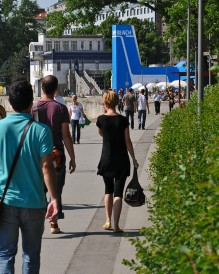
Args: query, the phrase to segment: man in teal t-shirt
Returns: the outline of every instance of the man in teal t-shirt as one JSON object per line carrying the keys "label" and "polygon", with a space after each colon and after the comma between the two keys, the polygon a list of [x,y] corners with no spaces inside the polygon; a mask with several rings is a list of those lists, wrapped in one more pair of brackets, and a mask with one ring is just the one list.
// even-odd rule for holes
{"label": "man in teal t-shirt", "polygon": [[[52,160],[52,151],[53,145],[51,131],[47,126],[37,122],[33,122],[28,131],[21,150],[20,154],[1,208],[0,221],[0,273],[14,273],[14,261],[16,253],[19,231],[21,228],[23,253],[23,273],[27,274],[34,273],[39,273],[40,265],[40,255],[42,235],[44,230],[44,225],[45,217],[54,216],[58,213],[56,195],[56,178]],[[2,196],[4,190],[11,166],[23,132],[26,125],[31,118],[31,111],[33,100],[33,91],[29,82],[25,81],[19,81],[14,84],[9,93],[9,101],[14,111],[5,118],[0,121],[0,196]],[[51,200],[46,213],[46,199],[44,191],[44,181],[50,194]]]}

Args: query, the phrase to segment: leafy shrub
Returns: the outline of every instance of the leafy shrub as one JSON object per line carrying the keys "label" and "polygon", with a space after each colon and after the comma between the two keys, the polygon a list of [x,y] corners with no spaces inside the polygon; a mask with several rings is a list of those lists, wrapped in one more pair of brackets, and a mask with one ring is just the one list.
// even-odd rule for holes
{"label": "leafy shrub", "polygon": [[151,158],[150,165],[150,173],[154,183],[151,189],[154,194],[148,205],[150,216],[153,226],[141,229],[140,233],[144,235],[143,240],[138,238],[130,240],[136,249],[136,260],[122,261],[137,273],[164,274],[188,274],[192,273],[199,274],[212,274],[219,273],[219,85],[205,88],[204,99],[201,105],[202,114],[198,115],[197,94],[193,94],[185,109],[179,108],[167,114],[163,119],[160,133],[154,138],[158,148]]}

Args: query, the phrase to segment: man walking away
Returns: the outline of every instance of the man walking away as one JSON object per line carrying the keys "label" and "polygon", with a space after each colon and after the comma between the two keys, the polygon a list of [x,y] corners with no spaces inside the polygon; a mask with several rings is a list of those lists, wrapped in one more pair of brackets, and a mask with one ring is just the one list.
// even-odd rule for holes
{"label": "man walking away", "polygon": [[146,90],[142,89],[138,97],[138,125],[138,129],[142,129],[141,128],[144,130],[145,129],[146,117],[146,107],[148,111],[148,115],[150,113],[149,109],[148,98],[147,91],[145,96],[144,94]]}
{"label": "man walking away", "polygon": [[156,115],[160,114],[160,108],[161,100],[162,98],[159,90],[157,90],[154,96],[154,101],[155,109],[155,113]]}
{"label": "man walking away", "polygon": [[[58,152],[61,156],[61,165],[57,171],[57,191],[58,213],[58,219],[64,219],[64,214],[62,211],[62,193],[65,182],[66,168],[66,159],[65,155],[64,146],[65,146],[70,157],[69,168],[70,174],[74,172],[76,167],[75,161],[75,157],[72,139],[71,137],[69,128],[70,120],[67,107],[53,100],[55,94],[58,89],[58,81],[56,77],[51,75],[48,75],[42,79],[42,88],[43,94],[42,99],[38,101],[38,105],[37,105],[39,121],[49,126],[52,132],[53,141],[54,147]],[[50,222],[51,228],[51,233],[54,234],[61,233],[56,219]]]}
{"label": "man walking away", "polygon": [[123,101],[125,113],[126,119],[127,117],[128,121],[130,116],[130,124],[132,129],[134,129],[134,113],[136,112],[137,106],[137,102],[135,97],[132,92],[133,92],[133,89],[131,87],[130,89],[126,89],[126,93],[123,98]]}
{"label": "man walking away", "polygon": [[[44,230],[44,224],[45,218],[49,217],[54,218],[58,211],[56,196],[56,178],[52,160],[52,137],[50,129],[47,126],[37,122],[33,122],[30,126],[28,130],[25,138],[7,190],[1,207],[0,218],[0,273],[13,274],[19,234],[19,229],[21,230],[23,254],[23,259],[22,274],[38,274],[40,267],[40,256],[42,235]],[[29,82],[25,81],[19,81],[14,84],[9,92],[9,101],[14,111],[13,113],[9,113],[6,118],[0,121],[0,196],[2,196],[7,181],[14,157],[21,139],[24,129],[31,118],[31,111],[33,100],[33,91]],[[44,189],[44,182],[48,190],[51,200],[46,211],[46,199]]]}

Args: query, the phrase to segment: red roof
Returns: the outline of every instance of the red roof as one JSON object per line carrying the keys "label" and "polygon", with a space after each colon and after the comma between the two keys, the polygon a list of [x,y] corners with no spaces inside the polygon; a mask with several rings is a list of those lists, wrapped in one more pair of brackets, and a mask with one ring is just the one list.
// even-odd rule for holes
{"label": "red roof", "polygon": [[44,19],[45,18],[47,14],[45,10],[46,9],[42,9],[40,10],[34,15],[34,19]]}

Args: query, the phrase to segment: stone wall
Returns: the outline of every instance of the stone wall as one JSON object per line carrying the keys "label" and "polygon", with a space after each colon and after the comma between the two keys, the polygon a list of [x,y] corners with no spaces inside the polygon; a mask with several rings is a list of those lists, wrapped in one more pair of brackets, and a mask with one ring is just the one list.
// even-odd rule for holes
{"label": "stone wall", "polygon": [[[91,96],[93,97],[80,98],[79,96],[78,101],[83,104],[84,111],[88,118],[92,120],[95,120],[99,115],[103,113],[102,97],[100,96]],[[11,106],[8,101],[8,96],[0,96],[0,104],[5,108],[7,112],[11,112],[12,110]],[[64,98],[67,106],[68,108],[72,101],[72,99],[68,97],[64,97]],[[39,100],[39,98],[35,98],[34,101]]]}

